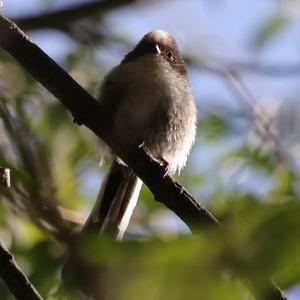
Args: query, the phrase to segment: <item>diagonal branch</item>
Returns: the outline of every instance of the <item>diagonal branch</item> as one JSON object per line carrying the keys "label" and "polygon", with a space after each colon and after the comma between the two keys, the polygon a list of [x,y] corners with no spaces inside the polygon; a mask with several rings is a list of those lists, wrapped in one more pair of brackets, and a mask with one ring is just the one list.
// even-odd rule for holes
{"label": "diagonal branch", "polygon": [[74,117],[75,122],[83,124],[104,140],[136,173],[150,189],[155,196],[155,198],[164,204],[172,210],[193,230],[200,225],[206,224],[211,225],[219,224],[217,219],[205,208],[196,201],[182,186],[177,183],[169,176],[165,176],[165,170],[158,163],[154,161],[144,149],[138,147],[133,151],[129,153],[124,145],[119,145],[114,135],[109,117],[104,113],[100,104],[92,97],[59,66],[39,48],[33,43],[29,39],[16,25],[4,17],[0,18],[0,45],[8,52],[19,62],[40,82],[70,110]]}
{"label": "diagonal branch", "polygon": [[[42,300],[42,298],[31,283],[30,283],[28,279],[18,267],[15,263],[12,255],[2,246],[0,241],[0,276],[7,285],[12,294],[18,299],[38,300]],[[9,169],[5,169],[0,167],[0,186],[2,185],[6,187],[10,187]]]}
{"label": "diagonal branch", "polygon": [[124,5],[131,4],[137,0],[105,0],[103,1],[90,1],[81,3],[74,6],[64,8],[53,12],[49,12],[37,15],[22,17],[14,20],[16,24],[17,24],[25,30],[33,30],[50,27],[58,28],[66,26],[73,22],[86,17],[96,15],[100,16],[105,13],[111,10]]}
{"label": "diagonal branch", "polygon": [[13,257],[0,243],[0,275],[3,280],[7,285],[14,296],[18,299],[23,300],[21,299],[36,300],[41,300],[43,299],[39,294],[34,287],[29,281],[28,279],[18,267],[15,263]]}
{"label": "diagonal branch", "polygon": [[[104,113],[100,104],[92,97],[59,66],[30,40],[17,26],[2,15],[0,15],[0,46],[8,52],[20,63],[24,66],[26,70],[63,103],[71,112],[74,117],[74,121],[79,124],[83,124],[90,129],[110,146],[118,156],[130,166],[149,188],[155,196],[155,199],[163,203],[174,212],[194,231],[201,226],[216,226],[219,222],[211,213],[194,199],[181,185],[176,182],[169,176],[165,176],[165,170],[158,163],[154,161],[142,147],[137,147],[133,151],[129,152],[124,145],[120,145],[114,136],[110,118]],[[279,288],[273,285],[271,281],[267,280],[266,286],[267,290],[272,292],[272,299],[276,299],[281,300],[286,299]],[[259,296],[258,299],[266,299]]]}
{"label": "diagonal branch", "polygon": [[13,257],[0,243],[0,275],[3,280],[7,285],[12,294],[19,300],[25,299],[32,300],[41,300],[43,299],[39,294],[34,287],[29,281],[28,279],[18,267],[15,263]]}

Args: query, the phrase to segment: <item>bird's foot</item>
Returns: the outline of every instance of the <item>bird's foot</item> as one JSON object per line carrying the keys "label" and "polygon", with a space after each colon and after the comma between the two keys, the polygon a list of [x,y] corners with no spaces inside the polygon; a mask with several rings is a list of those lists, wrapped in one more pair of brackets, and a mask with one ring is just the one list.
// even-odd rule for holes
{"label": "bird's foot", "polygon": [[169,169],[169,163],[162,157],[156,157],[154,160],[163,168],[164,172],[163,178],[164,178],[168,175]]}

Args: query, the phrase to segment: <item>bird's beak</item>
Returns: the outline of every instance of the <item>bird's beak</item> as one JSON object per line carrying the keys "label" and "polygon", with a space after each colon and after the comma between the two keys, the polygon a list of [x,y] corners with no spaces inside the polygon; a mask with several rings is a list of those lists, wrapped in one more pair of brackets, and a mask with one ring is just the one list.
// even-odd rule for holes
{"label": "bird's beak", "polygon": [[157,54],[161,54],[161,50],[158,44],[157,45],[156,43],[155,48]]}

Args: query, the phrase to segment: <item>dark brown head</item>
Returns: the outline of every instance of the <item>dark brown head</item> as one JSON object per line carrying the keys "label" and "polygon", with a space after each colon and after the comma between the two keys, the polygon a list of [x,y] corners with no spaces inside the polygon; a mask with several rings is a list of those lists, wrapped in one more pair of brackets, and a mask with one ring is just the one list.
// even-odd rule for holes
{"label": "dark brown head", "polygon": [[186,75],[186,69],[185,64],[179,52],[175,39],[168,33],[164,31],[160,30],[156,30],[146,34],[133,50],[127,54],[121,63],[123,64],[134,61],[136,59],[142,56],[149,55],[159,55],[163,57],[170,65],[175,71],[182,75]]}

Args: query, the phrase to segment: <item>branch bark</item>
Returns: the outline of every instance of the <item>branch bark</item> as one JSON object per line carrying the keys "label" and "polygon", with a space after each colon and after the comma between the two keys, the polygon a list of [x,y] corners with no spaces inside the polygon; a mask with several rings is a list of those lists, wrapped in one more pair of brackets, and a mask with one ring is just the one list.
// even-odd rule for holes
{"label": "branch bark", "polygon": [[214,225],[218,224],[217,219],[205,208],[196,201],[182,186],[177,183],[169,176],[165,176],[165,170],[158,163],[154,161],[144,149],[137,147],[134,151],[130,152],[126,149],[125,145],[119,145],[117,140],[115,140],[110,118],[104,113],[100,104],[91,96],[59,66],[39,48],[12,22],[3,16],[0,16],[0,46],[8,52],[20,63],[24,66],[27,71],[43,85],[65,105],[71,112],[76,123],[83,124],[90,129],[103,140],[130,166],[149,188],[155,196],[156,200],[160,201],[172,210],[194,231],[200,225]]}
{"label": "branch bark", "polygon": [[[17,266],[14,261],[13,256],[2,246],[0,241],[0,276],[7,285],[13,295],[18,299],[23,300],[21,299],[32,300],[42,300],[42,298],[28,279],[23,273]],[[9,169],[5,169],[0,167],[0,183],[7,187],[10,187]]]}
{"label": "branch bark", "polygon": [[39,294],[32,284],[31,284],[26,276],[18,267],[14,261],[13,256],[0,244],[0,275],[3,280],[7,285],[12,294],[18,299],[22,300],[26,299],[27,300],[41,300],[43,299]]}
{"label": "branch bark", "polygon": [[[100,104],[83,89],[59,66],[30,40],[17,26],[2,15],[0,15],[0,46],[8,52],[31,73],[31,75],[35,78],[65,105],[71,112],[76,123],[83,124],[90,129],[110,146],[118,156],[130,166],[149,188],[154,195],[156,200],[163,203],[180,217],[189,227],[194,232],[202,226],[212,226],[216,227],[219,223],[217,219],[204,207],[191,196],[181,185],[176,182],[169,176],[165,176],[165,170],[158,163],[154,161],[142,147],[138,147],[129,153],[124,145],[119,145],[117,140],[115,140],[110,118],[104,113]],[[286,299],[282,294],[279,288],[275,287],[270,280],[266,287],[273,292],[274,299],[279,300]]]}

